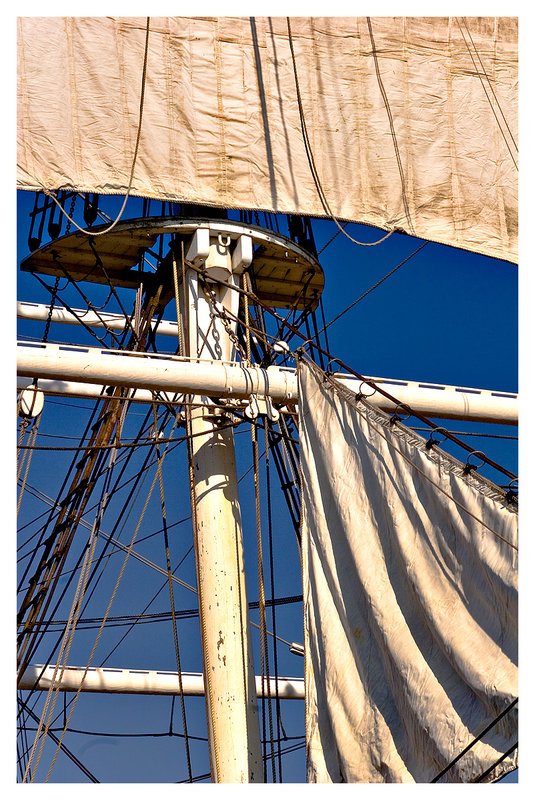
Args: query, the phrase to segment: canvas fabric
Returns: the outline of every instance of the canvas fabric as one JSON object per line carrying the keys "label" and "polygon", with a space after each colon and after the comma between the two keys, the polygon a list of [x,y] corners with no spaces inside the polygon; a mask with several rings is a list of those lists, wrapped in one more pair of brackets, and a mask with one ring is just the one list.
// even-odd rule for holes
{"label": "canvas fabric", "polygon": [[[476,782],[517,742],[517,514],[502,491],[476,474],[463,475],[463,465],[435,447],[426,450],[425,440],[360,399],[312,366],[299,364],[299,413],[302,477],[302,550],[305,620],[305,675],[308,781],[316,783],[347,782],[378,783],[430,782],[490,725],[491,730],[446,772],[439,782]],[[516,767],[516,751],[482,780],[491,781]],[[510,707],[499,723],[491,725],[499,714]]]}
{"label": "canvas fabric", "polygon": [[[282,17],[151,17],[141,136],[131,195],[220,207],[330,217],[369,224],[380,229],[365,240],[379,239],[384,231],[401,230],[422,238],[517,262],[517,18],[376,17],[331,17],[290,18],[297,77],[296,83],[286,19]],[[139,120],[146,19],[138,17],[18,17],[18,188],[31,190],[63,188],[105,194],[125,194],[129,185]],[[298,85],[310,149],[307,153],[297,97]]]}

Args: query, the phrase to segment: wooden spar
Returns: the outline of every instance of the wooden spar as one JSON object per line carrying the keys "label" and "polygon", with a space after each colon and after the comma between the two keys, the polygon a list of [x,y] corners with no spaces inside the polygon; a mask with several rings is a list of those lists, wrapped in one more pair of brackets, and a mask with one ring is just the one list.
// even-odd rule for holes
{"label": "wooden spar", "polygon": [[[211,360],[207,356],[201,360],[150,356],[124,351],[108,351],[85,347],[62,347],[21,342],[16,346],[19,378],[39,379],[38,388],[52,394],[96,395],[89,387],[96,384],[98,393],[108,386],[123,386],[136,390],[132,402],[152,402],[154,390],[169,395],[191,393],[220,398],[250,399],[252,393],[261,397],[269,396],[275,404],[298,403],[298,390],[295,370],[273,366],[266,369],[255,366]],[[409,406],[416,412],[446,419],[458,419],[516,425],[518,421],[518,395],[508,392],[375,377],[371,380],[381,385],[401,403]],[[335,378],[357,394],[361,390],[369,403],[386,411],[393,411],[395,406],[380,394],[350,375],[334,374]]]}
{"label": "wooden spar", "polygon": [[[175,695],[181,694],[180,687],[184,696],[203,696],[205,692],[204,678],[201,673],[182,672],[180,683],[177,672],[154,670],[146,670],[92,667],[91,668],[68,666],[58,669],[55,683],[53,680],[56,667],[50,664],[45,666],[41,665],[31,665],[27,667],[18,684],[18,688],[24,690],[48,690],[52,684],[60,691],[71,691],[136,694]],[[304,699],[304,680],[300,678],[276,677],[264,678],[255,676],[256,697],[272,697],[276,696],[280,699]]]}

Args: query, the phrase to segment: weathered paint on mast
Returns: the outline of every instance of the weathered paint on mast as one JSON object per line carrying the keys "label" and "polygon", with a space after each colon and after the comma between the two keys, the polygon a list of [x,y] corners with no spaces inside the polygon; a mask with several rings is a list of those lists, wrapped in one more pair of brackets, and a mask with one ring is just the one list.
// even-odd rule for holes
{"label": "weathered paint on mast", "polygon": [[[228,420],[204,397],[205,404],[191,410],[190,424],[194,495],[193,522],[198,581],[198,591],[203,650],[203,665],[212,777],[216,783],[263,782],[263,765],[260,744],[257,697],[249,634],[241,519],[232,428],[222,428]],[[238,301],[238,294],[224,284],[212,284],[211,300],[204,295],[197,271],[188,269],[185,276],[186,288],[182,293],[182,315],[189,356],[203,355],[228,360],[232,358],[233,345],[228,333],[215,315],[215,302],[220,302],[230,310]],[[207,266],[207,275],[233,283],[238,278],[230,256],[230,240],[221,236],[209,237],[209,231],[200,229],[192,239],[187,256],[198,266]]]}

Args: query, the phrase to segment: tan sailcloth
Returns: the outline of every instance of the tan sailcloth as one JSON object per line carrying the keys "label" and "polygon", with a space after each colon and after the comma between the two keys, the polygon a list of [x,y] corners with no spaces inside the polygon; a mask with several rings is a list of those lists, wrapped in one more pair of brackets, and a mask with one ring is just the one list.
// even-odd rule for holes
{"label": "tan sailcloth", "polygon": [[[305,616],[305,674],[308,780],[312,782],[347,782],[380,783],[431,782],[445,770],[439,782],[492,781],[516,766],[517,630],[517,515],[504,500],[504,493],[473,472],[463,476],[463,466],[435,447],[426,450],[425,440],[398,424],[390,425],[389,417],[340,387],[313,366],[300,363],[299,378],[303,524],[302,540]],[[491,769],[512,748],[513,753]]]}
{"label": "tan sailcloth", "polygon": [[[513,18],[377,17],[322,17],[286,18],[186,17],[151,17],[141,131],[131,191],[132,195],[224,207],[324,216],[366,223],[387,231],[399,229],[422,238],[517,262],[517,19]],[[18,188],[31,190],[64,188],[108,194],[124,194],[128,188],[137,135],[145,48],[146,18],[131,17],[20,17],[18,21]]]}

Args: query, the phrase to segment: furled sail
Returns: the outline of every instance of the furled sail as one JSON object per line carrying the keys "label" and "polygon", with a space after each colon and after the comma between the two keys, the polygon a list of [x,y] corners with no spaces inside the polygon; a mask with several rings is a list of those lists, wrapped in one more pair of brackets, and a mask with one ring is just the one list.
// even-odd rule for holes
{"label": "furled sail", "polygon": [[18,187],[24,189],[71,189],[110,194],[127,192],[133,165],[132,195],[217,206],[325,216],[366,223],[387,230],[400,229],[416,236],[517,262],[517,20],[513,18],[292,18],[289,26],[286,18],[176,17],[150,19],[145,72],[145,18],[22,17],[18,21]]}
{"label": "furled sail", "polygon": [[347,392],[315,367],[302,363],[299,368],[300,424],[302,455],[303,550],[308,774],[310,782],[434,782],[492,781],[516,766],[517,630],[517,514],[505,501],[503,492],[476,474],[463,475],[463,466],[401,425],[389,425],[389,417]]}

